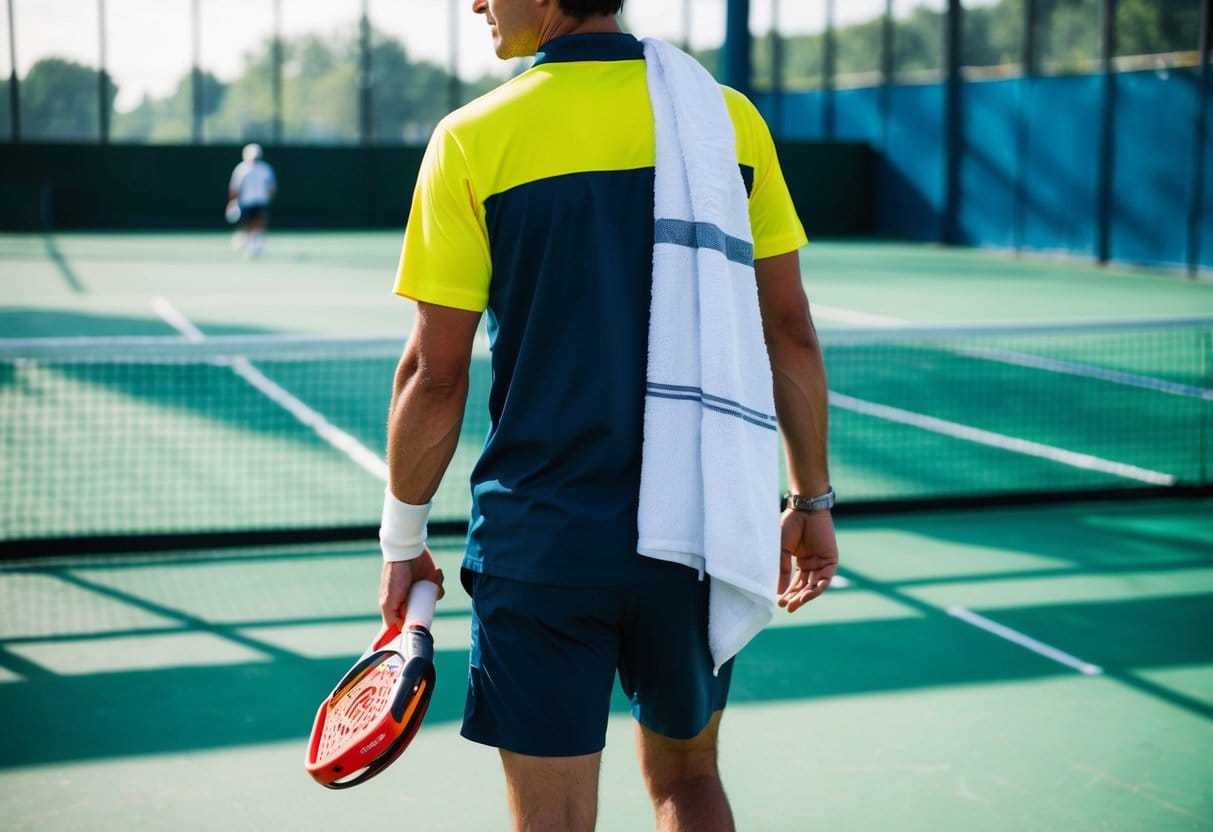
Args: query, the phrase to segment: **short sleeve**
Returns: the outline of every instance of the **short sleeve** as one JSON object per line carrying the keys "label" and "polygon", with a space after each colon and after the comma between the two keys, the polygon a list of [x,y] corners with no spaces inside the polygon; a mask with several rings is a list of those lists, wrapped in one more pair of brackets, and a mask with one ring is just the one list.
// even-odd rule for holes
{"label": "short sleeve", "polygon": [[431,138],[421,164],[405,231],[402,252],[394,292],[414,300],[478,312],[487,307],[491,268],[487,237],[466,159],[455,138],[441,123]]}
{"label": "short sleeve", "polygon": [[737,134],[739,160],[752,161],[754,176],[749,205],[755,259],[761,259],[797,250],[808,241],[791,197],[779,163],[773,138],[761,115],[749,100],[729,89],[728,101]]}

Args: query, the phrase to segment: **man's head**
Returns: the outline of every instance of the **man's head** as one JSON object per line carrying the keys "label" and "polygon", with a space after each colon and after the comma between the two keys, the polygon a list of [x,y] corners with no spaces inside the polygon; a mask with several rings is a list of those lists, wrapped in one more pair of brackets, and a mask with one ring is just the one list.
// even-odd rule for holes
{"label": "man's head", "polygon": [[491,29],[495,52],[499,58],[506,59],[534,55],[542,44],[555,37],[580,31],[618,31],[615,16],[621,11],[624,0],[473,0],[473,12],[484,15]]}
{"label": "man's head", "polygon": [[244,146],[242,153],[242,158],[246,161],[253,161],[262,158],[263,153],[260,145],[255,143],[251,143]]}

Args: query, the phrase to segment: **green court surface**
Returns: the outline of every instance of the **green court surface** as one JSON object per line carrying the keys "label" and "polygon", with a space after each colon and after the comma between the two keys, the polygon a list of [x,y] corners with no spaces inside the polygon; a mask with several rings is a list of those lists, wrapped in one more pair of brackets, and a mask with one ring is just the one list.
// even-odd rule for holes
{"label": "green court surface", "polygon": [[[723,729],[723,770],[740,829],[1067,830],[1195,830],[1213,828],[1213,638],[1213,501],[1154,502],[918,515],[840,523],[845,581],[796,616],[781,615],[741,656]],[[438,684],[428,720],[411,748],[387,773],[349,793],[328,792],[303,772],[304,742],[316,705],[372,632],[378,554],[371,545],[350,545],[11,562],[0,570],[0,703],[7,715],[0,778],[0,806],[6,830],[377,828],[386,821],[431,830],[502,830],[508,823],[496,754],[458,738],[468,637],[467,599],[452,580],[436,621]],[[600,830],[653,828],[632,753],[630,719],[618,696],[604,757]],[[437,552],[448,575],[456,574],[458,541]],[[977,624],[1010,628],[999,636]]]}
{"label": "green court surface", "polygon": [[[228,247],[226,235],[209,233],[119,234],[0,234],[0,337],[175,333],[150,305],[152,297],[164,297],[209,335],[237,332],[356,332],[404,336],[411,318],[410,304],[392,298],[390,290],[400,249],[399,232],[355,233],[270,233],[268,257],[248,262]],[[901,243],[813,241],[802,251],[803,268],[819,326],[917,321],[1027,321],[1213,315],[1213,284],[1172,274],[1097,267],[1088,264]]]}
{"label": "green court surface", "polygon": [[[1166,499],[1168,486],[1210,486],[1213,467],[1213,344],[1208,325],[1146,327],[1128,339],[1123,322],[1213,316],[1213,284],[1172,275],[912,244],[820,241],[800,255],[831,377],[832,474],[844,501],[885,494],[901,499],[1048,487],[1091,489],[1124,482],[1160,489],[1152,499],[839,517],[843,580],[797,616],[780,615],[740,657],[724,726],[722,767],[741,830],[1207,830],[1213,818],[1213,498]],[[439,682],[430,714],[412,748],[386,774],[351,792],[326,792],[303,773],[304,742],[317,705],[373,633],[379,557],[371,541],[119,554],[76,554],[0,560],[0,808],[0,830],[424,828],[430,830],[501,830],[509,826],[496,753],[458,738],[467,660],[468,600],[456,583],[460,541],[438,541],[449,585],[435,625]],[[179,364],[81,361],[0,363],[0,539],[377,522],[383,482],[339,445],[381,449],[392,366],[412,322],[412,305],[390,295],[401,235],[271,233],[266,258],[243,260],[220,234],[0,234],[0,356],[18,340],[153,336],[151,351],[245,339],[238,351]],[[631,747],[631,718],[617,696],[604,759],[599,828],[608,832],[653,828]],[[265,335],[377,338],[374,357],[316,362],[289,354],[248,358]],[[907,325],[1029,325],[962,341],[882,335]],[[465,474],[451,471],[442,510],[454,517],[466,509]],[[1082,321],[1112,328],[1080,336],[1030,331],[1040,323]],[[486,426],[469,418],[461,460],[474,457]],[[307,413],[318,413],[345,438],[336,443]]]}
{"label": "green court surface", "polygon": [[[393,368],[411,322],[412,304],[390,295],[399,233],[273,234],[269,256],[252,262],[235,254],[222,234],[20,235],[1,236],[0,358],[6,362],[0,390],[1,447],[6,448],[0,486],[0,540],[92,535],[368,525],[379,482],[350,459],[349,446],[376,457],[385,442],[385,418]],[[853,503],[947,496],[1211,485],[1213,464],[1213,285],[1158,273],[1105,270],[1077,264],[934,247],[868,241],[811,243],[802,253],[804,275],[825,344],[832,393],[831,432],[835,486]],[[465,480],[487,432],[488,359],[480,344],[460,449],[435,508],[442,520],[461,521],[469,508]],[[140,361],[100,361],[113,341],[94,340],[39,363],[4,352],[6,341],[114,336],[160,337]],[[282,337],[376,337],[374,349],[314,355]],[[183,357],[182,347],[219,348],[239,337],[263,340],[231,353]],[[916,331],[905,326],[959,324],[983,330],[970,333]],[[1060,321],[1113,329],[1041,331],[1033,327]],[[1203,322],[1175,327],[1173,319],[1203,316]],[[1169,321],[1128,330],[1124,321]],[[316,428],[317,419],[341,432],[339,438]]]}

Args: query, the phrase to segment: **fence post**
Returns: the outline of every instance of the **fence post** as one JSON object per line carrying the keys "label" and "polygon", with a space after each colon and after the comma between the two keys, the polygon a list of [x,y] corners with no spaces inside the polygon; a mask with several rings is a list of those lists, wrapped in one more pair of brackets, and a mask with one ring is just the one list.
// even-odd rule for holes
{"label": "fence post", "polygon": [[9,97],[11,136],[12,142],[20,142],[21,138],[19,85],[17,69],[15,28],[14,23],[14,6],[15,0],[8,0],[8,13],[10,60]]}
{"label": "fence post", "polygon": [[835,78],[836,74],[835,0],[826,0],[826,23],[823,35],[822,102],[822,131],[825,140],[834,140],[836,131]]}
{"label": "fence post", "polygon": [[1115,23],[1116,5],[1115,0],[1102,0],[1101,38],[1101,57],[1103,88],[1098,156],[1096,253],[1099,264],[1107,264],[1111,254],[1111,227],[1114,197],[1115,127],[1116,98],[1114,64],[1116,44],[1115,37]]}
{"label": "fence post", "polygon": [[1018,252],[1024,247],[1025,231],[1027,157],[1030,147],[1029,121],[1026,108],[1033,87],[1037,64],[1035,34],[1037,22],[1037,0],[1024,0],[1023,19],[1024,32],[1021,47],[1021,77],[1016,116],[1016,169],[1013,200],[1012,246]]}
{"label": "fence post", "polygon": [[727,8],[725,41],[723,51],[723,82],[749,97],[751,90],[751,42],[749,28],[749,0],[728,0]]}
{"label": "fence post", "polygon": [[1210,91],[1210,30],[1213,25],[1213,0],[1203,0],[1202,5],[1199,38],[1200,81],[1198,89],[1197,108],[1194,133],[1193,162],[1194,173],[1189,203],[1188,230],[1188,272],[1191,277],[1196,277],[1199,270],[1202,243],[1201,239],[1205,172],[1208,164],[1205,149]]}
{"label": "fence post", "polygon": [[271,82],[272,104],[272,137],[275,144],[281,143],[283,134],[283,102],[282,77],[283,59],[281,13],[281,0],[273,0],[273,21]]}
{"label": "fence post", "polygon": [[109,78],[107,70],[107,37],[105,0],[98,0],[98,42],[99,48],[98,59],[98,109],[99,143],[106,144],[110,141],[110,125]]}
{"label": "fence post", "polygon": [[945,88],[944,119],[944,200],[941,232],[942,242],[956,244],[960,242],[959,216],[961,159],[964,151],[963,134],[961,119],[961,80],[962,9],[960,0],[948,0],[944,29]]}

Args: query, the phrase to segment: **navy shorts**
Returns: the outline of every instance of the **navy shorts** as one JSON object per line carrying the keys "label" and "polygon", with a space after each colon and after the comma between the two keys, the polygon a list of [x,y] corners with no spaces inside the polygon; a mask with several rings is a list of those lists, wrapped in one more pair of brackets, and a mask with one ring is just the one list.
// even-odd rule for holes
{"label": "navy shorts", "polygon": [[479,574],[472,578],[472,637],[469,679],[462,735],[471,740],[520,754],[553,757],[596,753],[604,748],[612,689],[616,673],[636,720],[656,733],[679,740],[698,736],[715,712],[726,706],[733,661],[728,661],[715,676],[707,640],[707,580],[593,588],[540,585]]}
{"label": "navy shorts", "polygon": [[240,221],[243,223],[250,223],[259,219],[268,212],[268,205],[264,203],[256,203],[258,204],[244,205],[240,205],[241,213]]}

